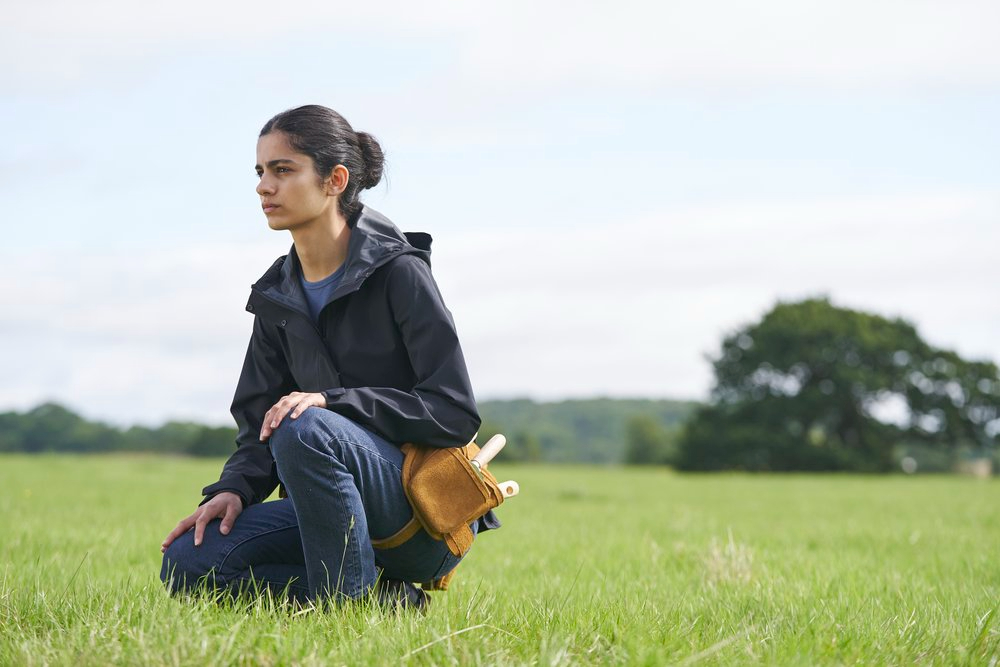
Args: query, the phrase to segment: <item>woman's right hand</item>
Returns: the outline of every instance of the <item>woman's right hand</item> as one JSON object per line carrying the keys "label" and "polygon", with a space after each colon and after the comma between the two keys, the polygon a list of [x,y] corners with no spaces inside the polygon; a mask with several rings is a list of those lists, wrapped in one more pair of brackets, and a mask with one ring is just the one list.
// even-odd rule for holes
{"label": "woman's right hand", "polygon": [[195,528],[194,546],[200,546],[203,539],[205,527],[210,521],[221,517],[220,531],[222,535],[228,535],[236,519],[243,509],[242,499],[238,494],[227,491],[222,491],[214,496],[206,503],[198,507],[194,513],[180,521],[177,525],[167,536],[161,545],[161,553],[166,551],[172,542],[193,527]]}

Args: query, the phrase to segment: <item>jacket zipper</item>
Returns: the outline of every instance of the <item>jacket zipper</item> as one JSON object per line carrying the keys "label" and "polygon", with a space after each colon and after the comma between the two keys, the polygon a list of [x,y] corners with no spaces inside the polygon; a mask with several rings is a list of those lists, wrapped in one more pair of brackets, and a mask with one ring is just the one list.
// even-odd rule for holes
{"label": "jacket zipper", "polygon": [[[325,338],[317,325],[308,314],[291,307],[267,295],[257,288],[251,287],[252,292],[283,309],[302,317],[309,323],[318,338],[332,370],[336,374],[339,385],[339,372],[331,352],[328,346]],[[280,328],[285,328],[283,324]]]}

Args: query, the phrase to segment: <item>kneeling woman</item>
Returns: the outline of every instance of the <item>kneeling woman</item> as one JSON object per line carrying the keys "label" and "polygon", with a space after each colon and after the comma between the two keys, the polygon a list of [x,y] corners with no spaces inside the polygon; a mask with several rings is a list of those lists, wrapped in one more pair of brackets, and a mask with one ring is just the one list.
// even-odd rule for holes
{"label": "kneeling woman", "polygon": [[[231,409],[238,426],[237,448],[225,465],[219,481],[203,489],[205,501],[166,536],[161,577],[174,592],[205,584],[233,593],[263,588],[301,600],[362,597],[376,589],[420,606],[424,594],[407,583],[442,577],[458,564],[446,545],[422,532],[396,548],[374,551],[370,541],[394,535],[413,516],[401,484],[403,442],[440,447],[462,446],[475,437],[480,421],[455,326],[432,277],[429,262],[430,236],[401,233],[387,218],[360,203],[357,194],[381,181],[384,155],[372,135],[355,132],[339,114],[322,106],[304,106],[275,115],[262,129],[257,146],[258,193],[270,228],[290,231],[294,245],[253,285],[246,309],[254,315],[253,331]],[[499,526],[491,512],[471,526],[475,531]],[[288,498],[263,503],[280,482]]]}

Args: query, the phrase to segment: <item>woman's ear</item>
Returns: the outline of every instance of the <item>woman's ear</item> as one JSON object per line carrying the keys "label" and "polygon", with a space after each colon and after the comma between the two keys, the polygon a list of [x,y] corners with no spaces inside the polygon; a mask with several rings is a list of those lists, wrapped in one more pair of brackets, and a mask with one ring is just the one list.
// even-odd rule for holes
{"label": "woman's ear", "polygon": [[328,196],[335,196],[343,193],[346,189],[349,182],[350,175],[348,170],[345,166],[337,164],[331,172],[326,184]]}

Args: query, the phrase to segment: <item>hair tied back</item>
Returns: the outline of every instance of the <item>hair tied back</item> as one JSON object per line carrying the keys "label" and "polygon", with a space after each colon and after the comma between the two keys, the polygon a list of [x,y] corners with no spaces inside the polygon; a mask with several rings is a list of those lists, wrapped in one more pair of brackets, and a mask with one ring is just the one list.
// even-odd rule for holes
{"label": "hair tied back", "polygon": [[377,185],[382,180],[384,165],[384,154],[380,145],[376,139],[370,134],[365,132],[357,132],[356,136],[365,166],[364,178],[361,184],[362,189],[369,189]]}

